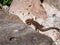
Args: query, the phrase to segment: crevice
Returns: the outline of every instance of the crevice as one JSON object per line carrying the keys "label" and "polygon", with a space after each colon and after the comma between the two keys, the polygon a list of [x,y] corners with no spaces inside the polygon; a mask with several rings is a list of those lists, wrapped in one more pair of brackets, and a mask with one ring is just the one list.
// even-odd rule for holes
{"label": "crevice", "polygon": [[10,36],[9,41],[13,41],[11,40],[15,39],[15,37],[11,37]]}

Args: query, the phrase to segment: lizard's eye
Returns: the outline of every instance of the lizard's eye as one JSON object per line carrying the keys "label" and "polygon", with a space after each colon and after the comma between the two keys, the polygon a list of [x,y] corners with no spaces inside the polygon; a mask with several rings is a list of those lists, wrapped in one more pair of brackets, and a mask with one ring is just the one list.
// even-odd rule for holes
{"label": "lizard's eye", "polygon": [[30,22],[26,22],[26,24],[31,25],[31,23]]}
{"label": "lizard's eye", "polygon": [[29,20],[24,21],[27,23],[25,24],[31,25],[31,21]]}
{"label": "lizard's eye", "polygon": [[26,19],[26,24],[31,25],[31,23],[27,20]]}

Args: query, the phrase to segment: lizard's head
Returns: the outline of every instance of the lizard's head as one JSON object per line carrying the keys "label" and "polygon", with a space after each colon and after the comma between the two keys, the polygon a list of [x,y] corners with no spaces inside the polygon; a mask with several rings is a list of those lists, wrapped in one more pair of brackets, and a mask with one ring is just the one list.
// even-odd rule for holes
{"label": "lizard's head", "polygon": [[31,25],[31,24],[33,20],[34,19],[28,19],[24,22],[26,22],[26,24]]}

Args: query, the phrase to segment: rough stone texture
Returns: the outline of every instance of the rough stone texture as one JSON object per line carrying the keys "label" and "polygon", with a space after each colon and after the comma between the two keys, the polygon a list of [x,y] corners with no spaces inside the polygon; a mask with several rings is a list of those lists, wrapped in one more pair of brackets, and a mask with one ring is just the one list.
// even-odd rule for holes
{"label": "rough stone texture", "polygon": [[10,7],[9,12],[10,13],[15,14],[20,17],[23,22],[25,23],[25,20],[29,18],[35,18],[33,19],[37,18],[41,18],[45,20],[47,17],[47,15],[42,5],[40,0],[13,0],[13,1]]}
{"label": "rough stone texture", "polygon": [[[59,21],[60,17],[60,11],[55,7],[54,6],[47,3],[44,3],[42,4],[45,9],[48,16],[48,21],[47,19],[46,23],[42,24],[48,26],[46,27],[52,26],[56,27],[60,29],[60,19]],[[60,33],[54,30],[51,30],[44,33],[45,34],[49,36],[55,41],[57,45],[60,45],[60,38],[58,38],[60,35]],[[55,14],[55,16],[52,15]]]}
{"label": "rough stone texture", "polygon": [[[28,26],[23,23],[17,16],[14,15],[7,15],[4,13],[4,15],[2,15],[3,13],[1,14],[1,12],[0,12],[1,15],[0,16],[1,18],[0,18],[0,45],[52,45],[54,41],[49,37],[45,35],[41,34],[33,30],[32,28],[27,26]],[[1,10],[3,12],[3,11]]]}
{"label": "rough stone texture", "polygon": [[[21,26],[19,28],[17,26],[14,26],[14,27],[9,27],[10,28],[4,29],[4,30],[0,30],[0,32],[1,34],[0,34],[0,45],[52,45],[53,42],[51,38],[47,37],[48,36],[42,35],[40,33],[36,33],[32,31],[32,32],[30,28],[27,28],[23,30],[23,29],[20,29]],[[18,32],[13,32],[14,31],[14,29],[17,29],[18,30]],[[14,37],[13,39],[12,37]],[[11,39],[12,38],[12,39]]]}
{"label": "rough stone texture", "polygon": [[43,1],[51,5],[52,5],[58,9],[59,11],[60,9],[60,0],[45,0]]}
{"label": "rough stone texture", "polygon": [[[22,2],[21,4],[20,3],[18,3],[18,1],[17,0],[13,0],[13,2],[10,8],[9,12],[13,14],[16,14],[18,17],[20,17],[20,18],[25,23],[25,20],[29,18],[34,18],[36,22],[36,21],[41,24],[44,25],[45,27],[54,27],[54,26],[60,28],[60,20],[57,20],[60,19],[60,16],[59,16],[60,15],[60,11],[58,11],[58,9],[55,8],[53,5],[51,5],[51,2],[50,2],[51,0],[48,2],[48,0],[46,2],[48,2],[48,3],[43,3],[41,4],[41,2],[39,0],[29,0],[29,1],[26,0],[23,1],[22,0],[19,1]],[[56,45],[60,45],[60,43],[59,43],[60,41],[55,40],[57,39],[57,34],[59,34],[59,32],[56,31],[57,30],[51,29],[50,31],[46,31],[46,32],[39,32],[49,36],[50,37],[56,42]],[[38,16],[38,17],[41,16],[40,14],[41,14],[41,12],[45,12],[45,13],[42,13],[42,14],[46,14],[47,13],[47,16],[45,15],[41,17],[45,17],[46,16],[47,17],[48,16],[47,20],[45,20],[45,22],[42,20],[42,18],[35,19]],[[53,14],[57,14],[54,17]],[[54,1],[52,0],[53,4],[54,4],[54,2],[55,0]],[[33,4],[33,6],[30,5],[30,4]],[[20,5],[17,5],[17,4],[20,4]],[[43,7],[40,7],[40,6],[43,6]],[[32,1],[31,3],[30,1]],[[58,40],[60,40],[59,38]],[[37,2],[39,2],[37,3]],[[25,7],[25,6],[27,6]],[[41,9],[43,9],[41,10]],[[46,9],[44,10],[44,9]],[[35,15],[35,14],[37,14]],[[57,21],[55,22],[55,21]],[[44,1],[45,1],[45,0]],[[57,1],[56,1],[57,2]],[[29,3],[28,2],[29,2]],[[50,4],[49,3],[50,3]],[[40,4],[41,4],[41,5]],[[40,6],[39,6],[40,5]],[[31,6],[31,7],[30,6]],[[27,10],[26,10],[27,9]],[[46,11],[46,12],[45,11]],[[36,15],[37,15],[37,16]],[[39,15],[39,16],[38,15]],[[32,27],[32,26],[31,26]]]}
{"label": "rough stone texture", "polygon": [[[9,21],[13,23],[23,23],[24,24],[20,19],[18,16],[11,14],[7,14],[4,12],[5,11],[0,9],[0,21],[1,19],[4,20],[4,19]],[[20,20],[20,21],[19,22],[19,20]]]}

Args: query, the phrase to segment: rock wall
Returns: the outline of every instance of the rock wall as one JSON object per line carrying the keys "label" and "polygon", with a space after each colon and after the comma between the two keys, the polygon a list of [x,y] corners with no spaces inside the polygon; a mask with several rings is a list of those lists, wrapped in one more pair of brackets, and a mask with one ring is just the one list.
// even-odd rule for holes
{"label": "rock wall", "polygon": [[53,5],[59,10],[60,10],[60,0],[44,0],[44,2],[48,2],[46,3]]}

